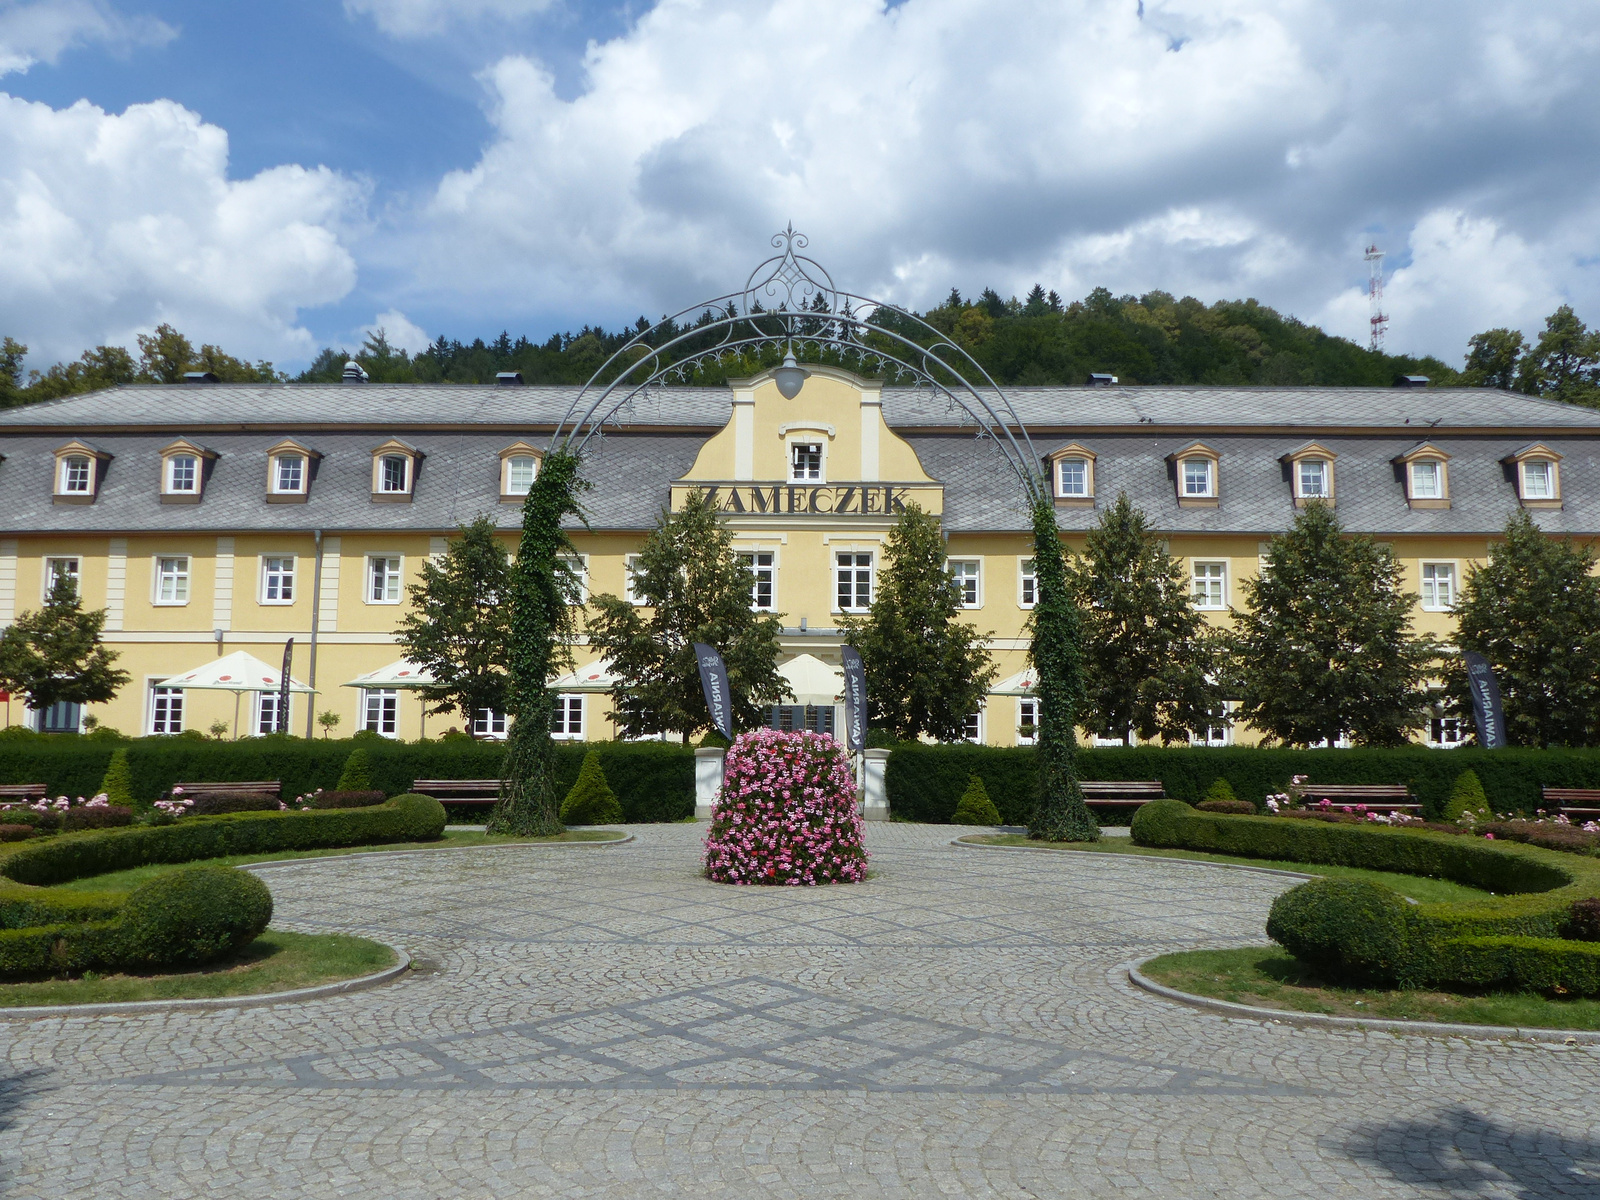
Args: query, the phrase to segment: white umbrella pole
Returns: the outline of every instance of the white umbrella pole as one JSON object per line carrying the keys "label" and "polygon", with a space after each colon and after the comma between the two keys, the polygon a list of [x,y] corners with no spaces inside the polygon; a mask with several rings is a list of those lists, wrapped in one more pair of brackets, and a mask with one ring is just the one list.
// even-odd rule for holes
{"label": "white umbrella pole", "polygon": [[233,721],[233,740],[237,740],[238,736],[238,721],[240,701],[242,693],[237,691],[235,693],[235,711]]}

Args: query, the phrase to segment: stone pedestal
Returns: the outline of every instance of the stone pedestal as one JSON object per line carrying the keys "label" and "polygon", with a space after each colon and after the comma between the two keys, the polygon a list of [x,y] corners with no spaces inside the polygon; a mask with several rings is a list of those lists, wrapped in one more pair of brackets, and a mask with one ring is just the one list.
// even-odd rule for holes
{"label": "stone pedestal", "polygon": [[712,808],[722,784],[725,749],[713,747],[703,747],[695,749],[695,781],[696,803],[695,815],[697,820],[710,820],[712,813]]}
{"label": "stone pedestal", "polygon": [[864,751],[864,779],[862,815],[865,820],[888,820],[889,812],[885,783],[885,773],[890,751],[883,749],[868,749]]}

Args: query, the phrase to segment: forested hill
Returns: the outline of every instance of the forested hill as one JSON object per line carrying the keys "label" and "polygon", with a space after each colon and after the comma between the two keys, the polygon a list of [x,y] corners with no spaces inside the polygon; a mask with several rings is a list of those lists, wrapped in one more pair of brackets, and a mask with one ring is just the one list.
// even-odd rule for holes
{"label": "forested hill", "polygon": [[[1026,300],[1004,300],[990,288],[973,300],[953,291],[943,304],[920,315],[970,352],[1001,384],[1083,384],[1091,372],[1111,373],[1127,384],[1390,386],[1399,375],[1426,374],[1434,383],[1508,387],[1600,407],[1600,331],[1590,331],[1567,305],[1558,309],[1535,340],[1507,328],[1472,336],[1460,371],[1435,358],[1378,354],[1251,300],[1205,303],[1160,292],[1117,298],[1104,288],[1068,305],[1036,285]],[[491,340],[464,342],[442,337],[414,356],[392,347],[380,329],[357,350],[327,347],[296,380],[304,382],[337,381],[349,357],[361,363],[373,381],[403,383],[488,383],[500,372],[519,371],[528,384],[580,384],[648,321],[641,316],[636,326],[614,331],[589,326],[536,343],[504,333]],[[165,325],[138,338],[139,356],[121,347],[98,346],[71,362],[23,373],[26,347],[8,337],[0,347],[0,408],[128,382],[179,382],[186,371],[208,370],[224,381],[289,381],[272,363],[240,361],[212,344],[196,349],[179,331]],[[718,383],[729,375],[749,374],[761,364],[752,359],[695,374],[693,382]],[[667,330],[655,339],[659,345],[679,331]]]}

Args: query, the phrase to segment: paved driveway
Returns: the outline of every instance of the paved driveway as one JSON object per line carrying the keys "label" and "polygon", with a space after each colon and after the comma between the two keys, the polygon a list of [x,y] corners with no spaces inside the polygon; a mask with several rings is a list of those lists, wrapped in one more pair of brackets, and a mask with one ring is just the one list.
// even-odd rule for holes
{"label": "paved driveway", "polygon": [[1220,1019],[1132,990],[1120,964],[1162,950],[1255,941],[1282,878],[1176,863],[951,849],[948,828],[889,825],[870,830],[877,875],[865,884],[827,889],[735,889],[697,876],[698,830],[689,826],[639,827],[635,844],[609,849],[509,848],[310,862],[267,872],[283,928],[361,931],[407,947],[425,966],[405,981],[356,995],[274,1009],[0,1023],[5,1061],[0,1190],[17,1197],[363,1197],[662,1196],[697,1197],[1600,1197],[1600,1050],[1305,1030]]}

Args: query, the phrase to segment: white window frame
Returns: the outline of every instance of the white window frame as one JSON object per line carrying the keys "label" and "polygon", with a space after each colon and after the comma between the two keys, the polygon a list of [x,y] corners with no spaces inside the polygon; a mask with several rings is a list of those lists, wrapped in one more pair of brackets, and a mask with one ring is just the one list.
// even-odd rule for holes
{"label": "white window frame", "polygon": [[571,600],[571,604],[575,606],[582,606],[587,604],[589,595],[589,556],[586,552],[575,555],[561,555],[562,559],[574,568],[577,576],[577,597]]}
{"label": "white window frame", "polygon": [[[161,607],[186,606],[191,600],[191,555],[155,555],[152,561],[152,604]],[[170,574],[166,569],[167,563],[180,564]],[[170,596],[165,586],[170,579],[173,585]]]}
{"label": "white window frame", "polygon": [[[1017,745],[1022,746],[1031,746],[1038,744],[1039,734],[1039,719],[1041,711],[1041,703],[1036,697],[1019,697],[1017,701]],[[1026,735],[1021,731],[1027,725],[1033,726],[1034,732]],[[1029,719],[1030,712],[1033,719]]]}
{"label": "white window frame", "polygon": [[[1092,494],[1090,461],[1081,455],[1066,455],[1056,459],[1057,493],[1058,497],[1064,499],[1089,499]],[[1076,490],[1068,490],[1067,469],[1069,464],[1079,469],[1081,486]]]}
{"label": "white window frame", "polygon": [[[1301,499],[1332,499],[1332,464],[1329,459],[1312,455],[1296,460],[1294,464],[1295,470],[1296,496]],[[1318,490],[1314,491],[1307,490],[1306,469],[1313,466],[1318,467]]]}
{"label": "white window frame", "polygon": [[[404,597],[404,555],[385,553],[367,554],[365,587],[363,594],[364,602],[370,605],[386,606],[402,604]],[[380,563],[384,564],[385,595],[380,598],[375,595]],[[393,564],[392,572],[387,564]],[[394,596],[388,595],[391,590]]]}
{"label": "white window frame", "polygon": [[960,607],[965,610],[974,610],[981,609],[983,605],[982,584],[982,558],[946,558],[947,573],[957,585],[961,595]]}
{"label": "white window frame", "polygon": [[[505,456],[505,494],[509,496],[526,496],[537,479],[540,464],[538,456],[530,453],[519,453]],[[532,464],[532,472],[528,479],[526,487],[519,487],[515,480],[515,464],[524,461]]]}
{"label": "white window frame", "polygon": [[502,740],[508,736],[508,718],[506,713],[482,708],[474,713],[472,723],[472,732],[475,737]]}
{"label": "white window frame", "polygon": [[[1228,564],[1226,560],[1198,560],[1191,560],[1191,598],[1194,608],[1203,611],[1226,611],[1229,606],[1229,579]],[[1211,602],[1211,585],[1220,577],[1221,602]],[[1206,584],[1206,599],[1201,603],[1199,586],[1203,579]],[[1220,568],[1219,572],[1212,574],[1210,568]],[[1207,574],[1201,575],[1201,568],[1207,568]]]}
{"label": "white window frame", "polygon": [[[252,716],[251,731],[254,736],[262,736],[276,732],[276,722],[271,730],[263,728],[265,712],[270,708],[275,716],[279,695],[277,691],[254,692],[255,699],[252,708]],[[289,698],[288,706],[289,720],[283,725],[286,731],[293,728],[293,694]]]}
{"label": "white window frame", "polygon": [[377,733],[381,736],[394,739],[399,738],[399,690],[390,688],[361,689],[361,707],[358,724],[362,730]]}
{"label": "white window frame", "polygon": [[[196,454],[184,452],[167,455],[165,476],[166,492],[173,495],[195,495],[200,491],[201,471],[201,458]],[[188,486],[180,486],[178,479],[178,466],[180,462],[188,464],[190,477]]]}
{"label": "white window frame", "polygon": [[[1408,463],[1409,495],[1412,500],[1441,500],[1445,498],[1445,485],[1444,464],[1442,460],[1433,458],[1421,458]],[[1423,468],[1429,468],[1432,476],[1432,491],[1424,492],[1419,485]]]}
{"label": "white window frame", "polygon": [[[61,456],[58,471],[59,494],[71,496],[89,496],[95,493],[95,459],[87,454],[73,453]],[[81,480],[74,467],[81,464],[82,468]],[[80,481],[83,486],[72,486]]]}
{"label": "white window frame", "polygon": [[[788,482],[792,484],[816,484],[825,483],[827,479],[827,438],[791,437],[786,443]],[[800,475],[797,471],[796,453],[802,446],[816,450],[816,475]]]}
{"label": "white window frame", "polygon": [[[411,493],[413,478],[413,457],[395,450],[378,455],[377,470],[377,492],[383,495],[406,495]],[[396,462],[400,464],[401,475],[400,486],[391,486],[390,465]]]}
{"label": "white window frame", "polygon": [[[1436,748],[1445,749],[1453,749],[1464,745],[1473,732],[1470,719],[1457,716],[1449,716],[1441,713],[1429,716],[1426,734],[1428,744]],[[1447,723],[1453,725],[1457,736],[1453,739],[1443,737]]]}
{"label": "white window frame", "polygon": [[[1453,560],[1426,560],[1419,563],[1419,597],[1423,612],[1451,612],[1459,593],[1459,563]],[[1448,603],[1440,604],[1438,600],[1438,575],[1435,569],[1433,580],[1429,580],[1429,570],[1443,567],[1448,571],[1450,598]]]}
{"label": "white window frame", "polygon": [[[264,554],[259,557],[258,574],[258,603],[262,605],[275,606],[288,606],[295,603],[298,594],[297,581],[297,556],[292,554]],[[269,598],[269,581],[274,575],[281,580],[287,578],[289,585],[289,594],[287,598]],[[280,563],[288,562],[287,572],[278,571],[269,567],[269,563]]]}
{"label": "white window frame", "polygon": [[[147,710],[146,731],[151,736],[173,735],[183,732],[187,694],[181,689],[160,686],[166,676],[147,680]],[[158,718],[158,712],[164,706],[166,710],[165,716]],[[174,727],[172,709],[175,703],[177,712]]]}
{"label": "white window frame", "polygon": [[[864,613],[870,610],[871,603],[876,594],[876,577],[877,555],[873,550],[835,550],[833,554],[832,612]],[[847,555],[854,560],[864,556],[868,559],[865,568],[867,575],[867,604],[844,607],[839,604],[839,587],[841,580],[841,572],[848,571],[852,573],[850,586],[851,600],[857,599],[860,579],[855,573],[864,568],[857,560],[848,565],[840,563],[840,558]]]}
{"label": "white window frame", "polygon": [[[42,564],[41,575],[42,590],[41,599],[47,602],[57,577],[62,574],[70,576],[74,580],[78,595],[82,597],[82,561],[80,556],[73,555],[45,556]],[[57,564],[71,564],[70,568],[63,568]]]}
{"label": "white window frame", "polygon": [[[752,612],[777,612],[776,584],[778,556],[776,550],[759,548],[754,549],[741,549],[736,552],[756,577],[756,583],[752,586],[751,603]],[[760,590],[764,571],[768,597],[766,604],[760,603]],[[763,565],[760,560],[765,556],[769,561]]]}
{"label": "white window frame", "polygon": [[[307,455],[298,452],[287,451],[271,455],[270,490],[273,495],[306,495],[309,471],[309,460]],[[298,487],[282,487],[285,464],[291,460],[298,463]]]}
{"label": "white window frame", "polygon": [[[960,739],[962,742],[979,745],[986,744],[986,704],[982,704],[976,712],[965,716],[963,724],[963,733]],[[975,727],[975,734],[969,735],[966,731],[969,725]]]}
{"label": "white window frame", "polygon": [[[1202,499],[1213,498],[1217,495],[1216,484],[1217,464],[1211,457],[1195,454],[1182,457],[1179,461],[1179,479],[1180,495],[1187,499]],[[1203,465],[1205,474],[1203,490],[1195,491],[1190,489],[1190,467],[1194,464]]]}
{"label": "white window frame", "polygon": [[647,601],[635,591],[635,578],[638,564],[642,557],[641,553],[632,553],[624,555],[624,599],[630,604],[637,607],[647,606]]}
{"label": "white window frame", "polygon": [[1018,557],[1018,607],[1029,611],[1036,606],[1038,593],[1037,577],[1034,557]]}
{"label": "white window frame", "polygon": [[[1550,458],[1534,457],[1522,461],[1518,464],[1521,488],[1521,499],[1528,501],[1552,501],[1558,498],[1557,473],[1557,463]],[[1544,481],[1544,492],[1536,494],[1530,485],[1532,466],[1541,468]]]}
{"label": "white window frame", "polygon": [[[556,696],[552,714],[551,737],[556,740],[586,741],[585,708],[583,693],[563,693]],[[573,727],[572,718],[576,714],[576,728]]]}

